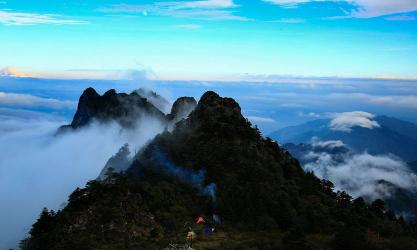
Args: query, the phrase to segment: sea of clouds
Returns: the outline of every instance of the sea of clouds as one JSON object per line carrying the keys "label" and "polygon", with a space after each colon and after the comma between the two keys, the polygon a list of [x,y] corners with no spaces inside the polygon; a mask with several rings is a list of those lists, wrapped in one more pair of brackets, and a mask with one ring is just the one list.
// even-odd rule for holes
{"label": "sea of clouds", "polygon": [[0,236],[0,249],[15,248],[19,240],[23,239],[43,208],[58,209],[65,203],[68,196],[76,187],[83,187],[88,180],[95,179],[108,160],[123,144],[128,143],[132,149],[137,150],[157,134],[163,131],[164,125],[158,119],[151,117],[144,117],[134,130],[123,130],[117,123],[101,124],[96,123],[86,128],[73,132],[56,135],[57,128],[69,122],[53,116],[28,112],[32,115],[23,116],[28,111],[22,111],[20,116],[12,116],[2,115],[0,125]]}
{"label": "sea of clouds", "polygon": [[[359,117],[357,121],[366,126],[375,127],[370,116],[364,113],[358,114],[348,113],[354,110],[364,110],[371,113],[391,115],[417,122],[416,98],[417,94],[416,82],[410,81],[393,82],[380,80],[303,78],[279,79],[278,83],[266,82],[241,82],[159,81],[150,82],[145,79],[124,81],[90,80],[67,80],[0,77],[0,249],[15,248],[18,242],[25,236],[43,208],[59,209],[73,190],[77,187],[83,187],[87,181],[96,178],[107,161],[125,143],[129,143],[131,151],[139,149],[147,141],[163,130],[163,126],[152,118],[148,119],[134,131],[122,131],[117,124],[93,125],[89,128],[65,135],[54,136],[58,127],[69,123],[75,111],[78,98],[84,89],[90,86],[95,88],[101,93],[111,88],[126,92],[145,86],[168,98],[170,102],[181,96],[192,96],[198,99],[206,90],[214,90],[221,95],[235,98],[241,106],[244,114],[266,134],[283,127],[298,124],[323,117],[330,113],[346,113],[337,117],[339,122],[335,123],[333,128],[348,130],[352,126],[346,123],[347,116],[352,115]],[[332,179],[338,187],[346,189],[356,195],[376,193],[365,184],[382,176],[401,187],[410,187],[415,181],[404,168],[404,163],[389,156],[373,156],[362,154],[342,162],[333,162],[330,155],[317,155],[317,164],[310,164],[307,168],[315,171],[320,177]],[[346,178],[350,175],[355,176],[354,182],[347,185]]]}
{"label": "sea of clouds", "polygon": [[[366,152],[359,153],[355,153],[349,150],[345,144],[341,140],[327,141],[321,141],[314,137],[312,144],[313,150],[305,153],[302,157],[305,163],[303,167],[306,171],[313,171],[319,178],[329,180],[333,182],[337,190],[342,190],[347,192],[354,197],[363,197],[370,201],[378,199],[390,198],[393,190],[380,182],[382,180],[393,184],[397,187],[413,192],[417,192],[417,175],[410,170],[406,163],[394,155],[389,154],[383,155],[372,155]],[[337,148],[346,150],[335,153]],[[331,149],[332,153],[321,149]]]}

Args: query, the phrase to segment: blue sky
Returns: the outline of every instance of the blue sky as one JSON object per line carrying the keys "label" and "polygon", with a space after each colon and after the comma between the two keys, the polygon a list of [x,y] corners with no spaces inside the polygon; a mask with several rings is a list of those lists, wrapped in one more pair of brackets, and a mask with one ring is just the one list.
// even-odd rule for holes
{"label": "blue sky", "polygon": [[78,0],[57,1],[53,0],[0,0],[0,68],[12,66],[34,74],[52,77],[103,77],[102,72],[132,70],[142,70],[153,79],[180,79],[219,80],[270,79],[276,76],[315,76],[417,78],[417,0],[344,0],[322,1],[298,0],[255,0],[247,1],[229,0],[171,1],[93,0],[86,1]]}
{"label": "blue sky", "polygon": [[[96,133],[81,134],[63,141],[52,136],[58,127],[71,121],[77,107],[78,99],[84,89],[91,86],[101,94],[111,88],[128,93],[139,88],[152,89],[171,102],[181,96],[192,96],[198,99],[206,90],[213,90],[224,96],[235,98],[242,109],[242,113],[266,135],[280,128],[318,119],[327,119],[340,112],[363,111],[378,115],[386,115],[417,123],[417,0],[315,0],[180,0],[157,1],[107,0],[0,0],[0,153],[0,198],[6,199],[0,208],[8,212],[0,212],[0,225],[8,225],[0,233],[7,232],[8,237],[0,237],[0,249],[12,249],[27,232],[43,207],[56,208],[76,186],[96,177],[105,162],[125,141],[113,141],[117,137],[100,130]],[[14,190],[14,196],[9,196],[9,190]],[[138,133],[128,138],[137,139]]]}

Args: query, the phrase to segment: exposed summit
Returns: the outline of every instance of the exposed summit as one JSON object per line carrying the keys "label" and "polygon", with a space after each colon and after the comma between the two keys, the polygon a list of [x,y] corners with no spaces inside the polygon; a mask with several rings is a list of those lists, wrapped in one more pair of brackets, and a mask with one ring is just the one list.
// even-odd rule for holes
{"label": "exposed summit", "polygon": [[129,94],[123,93],[117,93],[114,89],[110,89],[102,95],[100,95],[91,87],[85,90],[79,99],[77,110],[70,125],[60,127],[60,132],[70,129],[78,129],[89,125],[94,121],[102,123],[111,122],[116,122],[125,128],[131,128],[141,122],[141,119],[151,116],[158,119],[162,122],[167,124],[177,122],[187,117],[190,112],[195,108],[196,102],[194,98],[190,97],[182,97],[175,101],[172,107],[170,114],[166,115],[163,112],[168,103],[164,98],[153,92],[141,89],[134,91]]}
{"label": "exposed summit", "polygon": [[94,119],[100,122],[105,122],[113,120],[118,122],[121,126],[128,127],[134,126],[134,123],[141,119],[141,116],[146,115],[152,115],[164,120],[164,114],[159,110],[145,98],[134,92],[130,94],[121,93],[119,94],[113,89],[107,91],[101,96],[92,88],[87,88],[80,97],[77,110],[75,114],[72,122],[69,126],[74,129],[76,129],[87,125],[93,121]]}

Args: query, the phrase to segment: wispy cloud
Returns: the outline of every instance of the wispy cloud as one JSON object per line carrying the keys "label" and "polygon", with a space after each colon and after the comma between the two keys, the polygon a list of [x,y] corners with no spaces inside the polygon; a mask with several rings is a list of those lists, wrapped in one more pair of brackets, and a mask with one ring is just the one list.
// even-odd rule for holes
{"label": "wispy cloud", "polygon": [[417,1],[413,0],[352,0],[352,3],[357,6],[357,9],[351,12],[351,16],[359,18],[369,18],[388,15],[401,13],[405,13],[415,11],[417,11]]}
{"label": "wispy cloud", "polygon": [[47,79],[81,79],[88,80],[86,79],[99,80],[137,80],[146,81],[150,79],[158,79],[158,76],[154,73],[152,69],[148,68],[138,69],[127,69],[123,70],[113,69],[80,69],[58,70],[51,70],[40,73],[29,71],[31,70],[24,70],[11,66],[1,69],[0,70],[0,77],[38,78]]}
{"label": "wispy cloud", "polygon": [[201,1],[183,1],[161,2],[157,2],[150,4],[139,5],[129,4],[119,4],[99,9],[100,12],[115,13],[140,13],[146,16],[148,15],[169,16],[179,18],[185,18],[207,20],[237,20],[242,21],[250,19],[237,15],[235,9],[239,5],[234,4],[233,0],[203,0]]}
{"label": "wispy cloud", "polygon": [[262,117],[255,116],[250,116],[246,117],[251,121],[256,122],[269,123],[273,123],[277,121],[273,120],[275,119]]}
{"label": "wispy cloud", "polygon": [[320,141],[321,140],[317,137],[313,137],[312,140],[312,146],[315,147],[331,149],[339,148],[343,147],[347,147],[347,145],[340,140],[336,140]]}
{"label": "wispy cloud", "polygon": [[194,30],[203,28],[201,27],[203,26],[196,24],[184,24],[180,25],[174,25],[173,27],[177,29],[190,30]]}
{"label": "wispy cloud", "polygon": [[282,6],[280,7],[289,8],[294,8],[298,7],[299,4],[302,4],[314,1],[315,0],[264,0],[262,1],[274,4]]}
{"label": "wispy cloud", "polygon": [[178,4],[184,7],[193,8],[223,8],[236,7],[236,6],[233,1],[234,0],[202,0],[198,1],[191,1],[179,2],[175,3]]}
{"label": "wispy cloud", "polygon": [[76,102],[70,101],[64,101],[55,99],[39,97],[27,94],[9,93],[4,92],[0,92],[0,106],[15,107],[39,107],[56,109],[69,108],[76,108]]}
{"label": "wispy cloud", "polygon": [[350,4],[352,8],[350,10],[346,10],[346,17],[361,18],[370,18],[389,15],[417,11],[417,1],[413,0],[264,0],[262,1],[278,5],[285,8],[295,8],[303,4],[314,2],[342,2]]}
{"label": "wispy cloud", "polygon": [[150,79],[156,79],[158,78],[154,72],[150,69],[128,69],[124,70],[106,69],[73,69],[69,70],[51,72],[45,77],[47,78],[70,79],[87,79],[118,80],[137,80],[146,81]]}
{"label": "wispy cloud", "polygon": [[41,76],[39,74],[27,71],[22,70],[15,67],[9,66],[0,70],[0,77],[3,76],[21,77],[25,77],[40,78]]}
{"label": "wispy cloud", "polygon": [[305,19],[297,18],[282,18],[284,19],[280,19],[272,21],[273,22],[281,23],[296,24],[301,23],[305,23]]}
{"label": "wispy cloud", "polygon": [[394,21],[412,21],[416,20],[416,17],[415,16],[403,15],[397,15],[393,16],[390,16],[385,18],[385,20]]}
{"label": "wispy cloud", "polygon": [[[374,104],[384,106],[402,108],[417,109],[417,95],[377,95],[362,93],[334,93],[329,96],[333,99],[353,99],[360,100],[366,102],[370,104]],[[411,85],[413,86],[407,87],[408,86],[402,87],[406,90],[403,91],[414,91],[416,85]],[[397,89],[401,90],[401,88]]]}
{"label": "wispy cloud", "polygon": [[309,113],[301,112],[296,113],[301,117],[316,118],[320,118],[321,116],[320,114],[313,112],[307,112]]}
{"label": "wispy cloud", "polygon": [[68,19],[60,15],[50,14],[27,13],[25,12],[17,12],[9,10],[0,10],[0,23],[7,26],[22,26],[35,25],[48,24],[63,25],[67,25],[86,24],[87,22],[79,20],[74,20]]}
{"label": "wispy cloud", "polygon": [[417,96],[375,96],[369,99],[370,104],[371,103],[384,105],[389,106],[401,107],[410,108],[417,108]]}

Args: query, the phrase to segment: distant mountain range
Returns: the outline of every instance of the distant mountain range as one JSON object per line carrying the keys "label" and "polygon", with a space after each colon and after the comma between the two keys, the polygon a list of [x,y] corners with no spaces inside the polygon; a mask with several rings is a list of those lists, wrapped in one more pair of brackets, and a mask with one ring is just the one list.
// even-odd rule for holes
{"label": "distant mountain range", "polygon": [[282,144],[291,143],[297,144],[304,143],[311,143],[312,138],[316,137],[323,141],[335,140],[339,140],[346,144],[356,152],[362,152],[366,151],[371,154],[375,155],[382,154],[393,154],[408,162],[417,161],[417,125],[406,121],[386,116],[377,116],[372,120],[380,126],[370,128],[358,126],[352,127],[350,131],[333,130],[330,126],[332,119],[322,119],[316,120],[299,125],[284,128],[274,132],[268,136]]}

